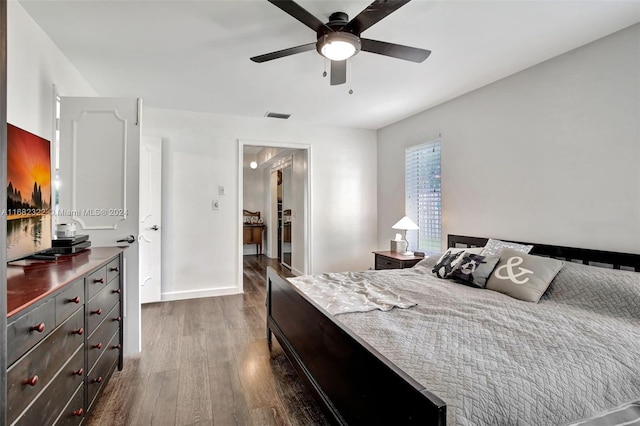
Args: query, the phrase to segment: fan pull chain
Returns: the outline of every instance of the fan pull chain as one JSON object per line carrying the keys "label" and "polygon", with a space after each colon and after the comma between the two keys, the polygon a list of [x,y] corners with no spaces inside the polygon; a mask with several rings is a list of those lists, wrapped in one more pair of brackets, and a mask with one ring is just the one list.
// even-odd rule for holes
{"label": "fan pull chain", "polygon": [[326,67],[327,69],[327,59],[325,58],[323,62],[324,62],[324,68],[323,75],[322,73],[323,78],[326,78],[327,74]]}
{"label": "fan pull chain", "polygon": [[348,92],[351,96],[354,92],[352,88],[352,68],[351,63],[352,65],[351,59],[348,59],[347,62],[347,74],[349,82],[349,87],[350,87]]}

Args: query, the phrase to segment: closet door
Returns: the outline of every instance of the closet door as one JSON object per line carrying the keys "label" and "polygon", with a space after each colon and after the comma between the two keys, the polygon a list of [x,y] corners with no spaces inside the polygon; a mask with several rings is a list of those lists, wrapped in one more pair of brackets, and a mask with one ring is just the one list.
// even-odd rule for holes
{"label": "closet door", "polygon": [[282,215],[281,238],[281,264],[291,269],[292,261],[292,208],[293,204],[292,193],[292,167],[291,162],[282,169]]}

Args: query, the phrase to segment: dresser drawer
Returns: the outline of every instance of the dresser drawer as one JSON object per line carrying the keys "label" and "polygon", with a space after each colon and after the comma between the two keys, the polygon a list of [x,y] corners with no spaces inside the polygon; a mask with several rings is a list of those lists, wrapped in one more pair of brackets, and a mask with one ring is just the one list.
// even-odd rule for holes
{"label": "dresser drawer", "polygon": [[59,373],[22,415],[17,420],[15,424],[28,426],[41,425],[52,425],[61,414],[62,407],[65,407],[74,393],[83,382],[83,375],[77,372],[84,364],[84,353],[82,349],[78,350],[65,366],[61,369]]}
{"label": "dresser drawer", "polygon": [[84,304],[85,296],[84,281],[81,279],[70,284],[68,288],[58,295],[55,298],[56,325],[59,325],[78,309],[78,308]]}
{"label": "dresser drawer", "polygon": [[113,335],[113,334],[117,332],[120,326],[119,316],[120,306],[118,303],[109,313],[105,315],[105,320],[91,336],[87,339],[88,369],[91,370],[95,362],[102,354],[108,350],[108,343]]}
{"label": "dresser drawer", "polygon": [[107,282],[107,269],[105,265],[92,273],[86,277],[87,299],[88,301],[96,294],[106,286]]}
{"label": "dresser drawer", "polygon": [[67,405],[63,410],[55,424],[55,426],[75,426],[79,425],[84,421],[84,386],[80,386],[75,393]]}
{"label": "dresser drawer", "polygon": [[[17,362],[11,366],[7,373],[7,419],[10,424],[22,411],[43,389],[47,387],[61,367],[66,363],[71,355],[82,346],[84,342],[83,329],[83,310],[78,310],[77,312]],[[84,368],[83,360],[76,366],[76,370]],[[80,376],[84,376],[84,371],[79,371]]]}
{"label": "dresser drawer", "polygon": [[119,333],[116,333],[108,344],[106,349],[94,367],[87,376],[88,399],[87,401],[89,411],[91,409],[93,402],[101,387],[106,383],[116,366],[120,351],[118,347],[119,339]]}
{"label": "dresser drawer", "polygon": [[398,260],[394,259],[387,258],[382,256],[376,256],[375,261],[375,270],[392,269],[398,269],[402,268],[402,262]]}
{"label": "dresser drawer", "polygon": [[86,304],[87,326],[87,335],[91,335],[98,325],[106,318],[106,314],[120,301],[119,284],[119,280],[115,280],[110,283],[99,293]]}
{"label": "dresser drawer", "polygon": [[111,261],[107,264],[106,270],[107,278],[107,282],[110,282],[120,275],[120,259],[121,258],[117,257]]}
{"label": "dresser drawer", "polygon": [[55,327],[55,304],[53,299],[51,299],[25,315],[18,318],[13,322],[9,323],[7,327],[7,359],[8,365],[10,365],[31,348],[51,332]]}

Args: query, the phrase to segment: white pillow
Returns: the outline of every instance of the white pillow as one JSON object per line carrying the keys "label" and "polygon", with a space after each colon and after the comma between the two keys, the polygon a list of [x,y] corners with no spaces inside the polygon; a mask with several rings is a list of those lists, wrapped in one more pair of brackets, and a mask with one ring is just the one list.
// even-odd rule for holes
{"label": "white pillow", "polygon": [[484,256],[499,255],[503,249],[512,249],[526,254],[530,252],[533,247],[532,245],[525,245],[517,243],[509,242],[504,241],[490,238],[484,248],[480,254]]}

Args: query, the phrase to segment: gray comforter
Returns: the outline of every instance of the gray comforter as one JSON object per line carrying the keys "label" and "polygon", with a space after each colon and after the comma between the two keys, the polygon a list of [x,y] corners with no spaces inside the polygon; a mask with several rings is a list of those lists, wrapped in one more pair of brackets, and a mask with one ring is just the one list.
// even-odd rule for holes
{"label": "gray comforter", "polygon": [[554,280],[549,290],[538,304],[520,301],[496,292],[468,287],[431,276],[429,265],[394,271],[372,271],[359,273],[363,279],[387,288],[404,299],[416,301],[417,305],[407,309],[342,314],[336,318],[367,341],[398,366],[447,403],[447,425],[559,425],[589,417],[595,413],[640,397],[640,274],[567,263]]}

